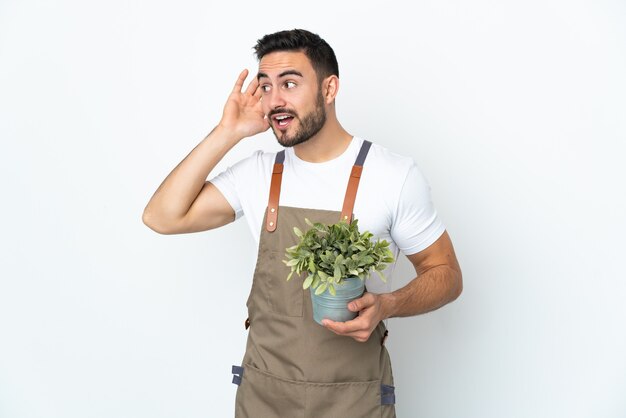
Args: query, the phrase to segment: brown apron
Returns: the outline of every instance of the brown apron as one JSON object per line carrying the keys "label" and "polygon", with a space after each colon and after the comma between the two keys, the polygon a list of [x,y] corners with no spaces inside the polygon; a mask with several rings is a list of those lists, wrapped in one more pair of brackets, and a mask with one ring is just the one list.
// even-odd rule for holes
{"label": "brown apron", "polygon": [[295,275],[290,281],[285,280],[290,270],[282,261],[285,257],[285,249],[298,243],[292,227],[308,230],[305,217],[314,222],[335,223],[341,218],[350,221],[363,164],[371,143],[365,140],[350,176],[342,212],[278,206],[284,157],[284,150],[277,154],[272,176],[269,202],[261,232],[257,262],[250,295],[247,302],[249,318],[246,322],[249,333],[242,366],[233,366],[233,383],[238,384],[235,412],[236,417],[267,418],[275,417],[296,418],[326,418],[395,417],[395,397],[390,359],[384,343],[387,332],[381,321],[366,342],[360,343],[349,337],[339,336],[313,321],[310,291],[302,289],[302,280]]}

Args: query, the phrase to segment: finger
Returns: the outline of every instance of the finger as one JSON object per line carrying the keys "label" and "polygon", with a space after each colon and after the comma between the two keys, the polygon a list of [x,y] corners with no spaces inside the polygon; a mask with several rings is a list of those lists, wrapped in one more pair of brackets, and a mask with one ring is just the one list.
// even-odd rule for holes
{"label": "finger", "polygon": [[233,88],[232,92],[235,93],[240,93],[242,89],[244,82],[248,75],[248,70],[244,69],[240,74]]}
{"label": "finger", "polygon": [[347,332],[341,330],[341,325],[344,323],[338,322],[329,321],[327,328],[334,333],[338,335],[352,338],[359,342],[363,342],[367,341],[371,333],[364,329],[360,329],[353,331]]}
{"label": "finger", "polygon": [[249,84],[246,90],[246,94],[254,95],[257,91],[259,84],[258,78],[254,77]]}
{"label": "finger", "polygon": [[256,98],[260,100],[262,100],[263,95],[263,91],[259,84],[257,87],[253,95]]}
{"label": "finger", "polygon": [[357,319],[344,322],[337,322],[325,319],[321,322],[324,326],[332,331],[341,335],[348,335],[352,333],[358,332],[363,330],[363,327]]}

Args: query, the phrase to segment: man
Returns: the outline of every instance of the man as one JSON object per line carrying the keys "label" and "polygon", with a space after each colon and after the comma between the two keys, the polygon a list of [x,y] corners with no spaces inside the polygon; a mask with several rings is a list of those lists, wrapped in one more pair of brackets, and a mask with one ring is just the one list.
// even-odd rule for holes
{"label": "man", "polygon": [[[249,330],[247,349],[241,366],[233,366],[234,382],[238,384],[236,416],[271,417],[332,417],[395,416],[391,366],[384,342],[387,335],[383,319],[414,315],[432,311],[456,299],[462,290],[461,272],[449,237],[432,204],[427,183],[412,160],[350,134],[338,122],[334,105],[339,88],[338,64],[332,48],[316,34],[296,29],[263,36],[255,47],[260,69],[244,90],[248,70],[241,72],[227,101],[219,124],[167,177],[150,200],[143,214],[144,224],[162,234],[198,232],[223,226],[245,214],[259,250],[251,293],[248,300]],[[311,319],[310,295],[297,280],[285,281],[289,270],[282,262],[286,246],[294,245],[293,226],[306,230],[305,217],[325,224],[353,218],[359,219],[359,229],[372,231],[377,238],[389,240],[396,257],[401,250],[412,263],[418,276],[403,288],[391,292],[391,267],[387,284],[368,278],[367,293],[347,306],[359,315],[353,320],[342,323],[325,320],[323,328]],[[207,177],[219,161],[240,140],[271,129],[285,150],[278,153],[257,152],[206,182]]]}

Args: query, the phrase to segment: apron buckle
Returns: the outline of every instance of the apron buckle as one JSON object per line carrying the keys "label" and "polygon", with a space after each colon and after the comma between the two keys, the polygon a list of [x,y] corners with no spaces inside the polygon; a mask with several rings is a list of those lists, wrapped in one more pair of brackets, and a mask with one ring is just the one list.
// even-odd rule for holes
{"label": "apron buckle", "polygon": [[388,330],[385,330],[383,337],[381,339],[381,346],[384,346],[386,340],[388,336]]}

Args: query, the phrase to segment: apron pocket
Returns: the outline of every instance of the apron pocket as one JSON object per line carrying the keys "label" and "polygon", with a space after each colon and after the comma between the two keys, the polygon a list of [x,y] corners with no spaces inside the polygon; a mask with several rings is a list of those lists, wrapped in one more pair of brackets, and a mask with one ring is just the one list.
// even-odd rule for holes
{"label": "apron pocket", "polygon": [[305,386],[295,382],[275,377],[268,373],[263,372],[249,365],[244,365],[243,379],[237,390],[235,408],[235,418],[241,418],[274,417],[305,418]]}
{"label": "apron pocket", "polygon": [[285,258],[284,252],[277,252],[273,251],[268,254],[268,266],[269,274],[264,277],[264,286],[267,290],[267,294],[270,310],[275,313],[293,317],[303,317],[303,307],[304,291],[302,287],[303,281],[295,273],[289,281],[286,280],[291,270],[282,260]]}
{"label": "apron pocket", "polygon": [[380,380],[357,382],[325,383],[315,383],[295,381],[284,379],[246,364],[241,385],[237,388],[236,405],[236,418],[250,417],[337,418],[388,418],[395,417],[395,409],[393,404],[384,404],[384,393],[389,391],[392,386],[382,385]]}
{"label": "apron pocket", "polygon": [[310,417],[347,418],[375,417],[379,418],[383,416],[383,408],[389,408],[381,406],[381,385],[379,380],[364,382],[353,382],[322,384],[307,384],[306,399],[306,409]]}

